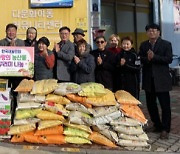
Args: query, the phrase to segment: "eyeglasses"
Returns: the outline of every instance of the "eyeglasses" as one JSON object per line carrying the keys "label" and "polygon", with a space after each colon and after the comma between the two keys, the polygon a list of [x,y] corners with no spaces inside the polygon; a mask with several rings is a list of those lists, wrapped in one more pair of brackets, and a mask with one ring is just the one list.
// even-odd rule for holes
{"label": "eyeglasses", "polygon": [[97,44],[102,44],[106,41],[96,41]]}

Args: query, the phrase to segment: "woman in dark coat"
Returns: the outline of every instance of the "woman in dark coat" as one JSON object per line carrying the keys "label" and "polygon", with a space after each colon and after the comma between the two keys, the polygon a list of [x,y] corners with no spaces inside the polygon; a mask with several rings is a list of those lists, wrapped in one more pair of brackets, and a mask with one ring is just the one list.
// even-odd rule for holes
{"label": "woman in dark coat", "polygon": [[55,57],[53,52],[48,49],[48,47],[50,44],[49,40],[45,37],[41,37],[38,41],[37,44],[38,42],[38,50],[36,54],[35,55],[35,65],[34,67],[35,71],[34,78],[35,80],[52,79],[53,77],[53,69],[55,62]]}
{"label": "woman in dark coat", "polygon": [[29,27],[26,32],[26,40],[24,40],[25,44],[25,46],[34,47],[34,51],[37,51],[38,50],[37,39],[36,41],[37,37],[37,29],[34,27]]}
{"label": "woman in dark coat", "polygon": [[98,49],[92,51],[92,55],[94,56],[96,64],[95,74],[95,78],[96,82],[103,84],[105,88],[107,88],[111,90],[113,90],[113,72],[115,68],[115,58],[113,53],[106,49],[107,42],[104,36],[101,36],[97,37],[95,41],[96,41],[96,46],[97,44]]}
{"label": "woman in dark coat", "polygon": [[95,76],[94,72],[95,68],[95,63],[94,58],[89,52],[87,49],[87,42],[83,39],[82,39],[77,42],[77,55],[75,55],[71,63],[70,68],[72,75],[72,81],[79,84],[87,82],[95,82]]}
{"label": "woman in dark coat", "polygon": [[133,42],[131,38],[129,37],[123,37],[121,41],[122,46],[122,50],[117,56],[117,66],[119,71],[118,72],[119,84],[118,82],[119,88],[120,90],[124,90],[128,92],[135,97],[138,98],[139,92],[139,79],[140,65],[136,62],[138,61],[136,52],[132,46]]}

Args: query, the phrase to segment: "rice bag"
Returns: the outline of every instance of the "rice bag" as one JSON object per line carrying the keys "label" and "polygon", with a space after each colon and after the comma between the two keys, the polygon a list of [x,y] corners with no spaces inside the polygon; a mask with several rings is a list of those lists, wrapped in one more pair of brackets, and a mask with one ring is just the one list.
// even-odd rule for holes
{"label": "rice bag", "polygon": [[14,91],[19,92],[30,92],[31,91],[34,84],[34,80],[23,79],[19,84]]}
{"label": "rice bag", "polygon": [[26,125],[21,125],[15,126],[13,125],[11,126],[9,131],[8,132],[9,135],[22,134],[23,133],[32,131],[36,129],[36,128],[35,124],[24,124]]}
{"label": "rice bag", "polygon": [[145,147],[150,145],[145,141],[140,141],[126,140],[120,139],[117,144],[121,146],[132,147],[130,146],[135,147]]}
{"label": "rice bag", "polygon": [[138,121],[134,119],[126,117],[120,117],[117,119],[115,119],[110,122],[111,125],[118,125],[133,126],[138,126],[142,124]]}
{"label": "rice bag", "polygon": [[118,135],[120,139],[131,140],[142,141],[146,141],[150,139],[148,137],[147,134],[144,133],[139,135],[129,135],[121,133],[118,133]]}
{"label": "rice bag", "polygon": [[81,90],[81,86],[75,83],[71,82],[64,82],[62,83],[58,83],[58,86],[54,92],[55,94],[59,95],[64,96],[71,93],[77,93]]}
{"label": "rice bag", "polygon": [[73,111],[77,111],[89,114],[91,114],[91,113],[84,105],[77,103],[69,103],[71,104],[67,104],[65,108],[68,110]]}
{"label": "rice bag", "polygon": [[116,102],[114,94],[110,90],[106,89],[104,89],[104,90],[106,94],[102,95],[104,96],[100,96],[94,97],[96,96],[90,97],[91,96],[87,97],[86,102],[87,103],[92,104],[94,106],[107,106],[116,105],[117,102]]}
{"label": "rice bag", "polygon": [[11,137],[11,142],[14,143],[21,143],[25,141],[24,135],[29,134],[33,135],[34,133],[34,131],[30,131],[30,132],[19,134],[13,135],[12,139]]}
{"label": "rice bag", "polygon": [[106,124],[111,122],[109,121],[113,121],[111,120],[116,119],[120,117],[121,115],[122,117],[122,113],[120,111],[116,111],[116,112],[111,113],[104,116],[93,118],[88,118],[84,117],[82,118],[83,122],[91,126],[94,125],[101,125]]}
{"label": "rice bag", "polygon": [[[102,129],[102,127],[99,128],[100,125],[96,126],[93,126],[93,130],[103,135],[113,142],[117,143],[118,141],[118,136],[116,132],[110,129],[110,127],[108,128]],[[106,125],[102,125],[105,126],[106,128]]]}
{"label": "rice bag", "polygon": [[45,144],[59,144],[57,145],[65,144],[66,143],[65,138],[65,136],[63,135],[44,135],[42,136],[38,136],[40,143]]}
{"label": "rice bag", "polygon": [[88,103],[86,103],[86,99],[88,98],[81,96],[76,95],[78,94],[67,94],[67,96],[66,94],[67,98],[73,102],[76,102],[81,104],[88,108],[92,108],[92,105]]}
{"label": "rice bag", "polygon": [[37,114],[41,112],[43,110],[40,108],[38,109],[31,109],[17,110],[15,114],[15,119],[19,120],[20,119],[34,118]]}
{"label": "rice bag", "polygon": [[24,140],[27,142],[32,143],[40,143],[42,142],[38,139],[41,137],[37,136],[33,135],[35,134],[24,134],[26,135],[22,135],[24,136]]}
{"label": "rice bag", "polygon": [[115,112],[119,110],[118,107],[119,106],[106,106],[102,107],[95,107],[92,109],[91,110],[89,109],[93,115],[94,117],[98,117],[102,116],[107,115],[107,112],[109,114]]}
{"label": "rice bag", "polygon": [[18,93],[17,100],[18,104],[19,103],[34,102],[39,103],[45,102],[45,96],[43,95],[33,95],[29,93]]}
{"label": "rice bag", "polygon": [[63,123],[61,122],[63,121],[57,120],[43,120],[39,122],[38,123],[38,130],[40,130],[52,127],[57,126]]}
{"label": "rice bag", "polygon": [[28,109],[37,108],[41,108],[41,104],[33,102],[28,102],[24,103],[18,103],[17,106],[16,110],[23,109]]}
{"label": "rice bag", "polygon": [[63,134],[63,126],[59,126],[61,125],[52,127],[39,130],[36,130],[34,134],[35,135],[58,135]]}
{"label": "rice bag", "polygon": [[46,97],[46,101],[51,101],[55,103],[65,105],[70,103],[70,100],[65,97],[58,95],[52,94],[48,94]]}
{"label": "rice bag", "polygon": [[14,123],[12,124],[16,125],[20,125],[29,124],[36,123],[40,121],[40,119],[36,118],[30,118],[28,119],[19,119],[21,120],[14,119]]}
{"label": "rice bag", "polygon": [[82,119],[83,117],[87,119],[90,119],[91,117],[91,116],[85,113],[77,111],[71,111],[69,114],[68,118],[70,123],[78,124],[83,125],[85,124],[83,120]]}
{"label": "rice bag", "polygon": [[147,122],[147,120],[144,115],[140,108],[136,105],[121,105],[120,107],[123,113],[127,116],[137,120],[143,124],[146,124]]}
{"label": "rice bag", "polygon": [[111,141],[104,136],[97,132],[92,132],[94,133],[90,134],[89,139],[94,142],[98,144],[105,145],[109,147],[116,148],[117,146]]}
{"label": "rice bag", "polygon": [[63,105],[52,102],[48,102],[50,101],[47,102],[43,105],[45,108],[47,110],[54,113],[59,115],[68,116],[69,112],[69,111],[66,110]]}
{"label": "rice bag", "polygon": [[123,90],[119,90],[115,92],[115,96],[117,100],[120,104],[124,104],[135,105],[141,104],[142,103],[138,100],[128,92]]}
{"label": "rice bag", "polygon": [[74,136],[65,136],[65,139],[66,143],[79,144],[92,144],[90,140],[85,138]]}
{"label": "rice bag", "polygon": [[138,135],[143,134],[144,131],[143,130],[141,126],[136,126],[134,127],[130,126],[116,125],[118,126],[113,126],[113,129],[118,132],[121,133],[129,135]]}
{"label": "rice bag", "polygon": [[33,86],[33,88],[31,92],[31,94],[35,94],[44,95],[48,94],[52,92],[58,87],[57,80],[53,79],[48,79],[44,80],[40,80],[35,82]]}
{"label": "rice bag", "polygon": [[66,122],[66,123],[63,124],[63,125],[73,128],[82,130],[88,133],[92,133],[92,130],[90,129],[91,128],[85,125],[83,125],[71,124]]}
{"label": "rice bag", "polygon": [[42,120],[59,120],[63,122],[64,121],[65,121],[64,117],[61,115],[56,114],[48,111],[43,110],[37,114],[36,117]]}
{"label": "rice bag", "polygon": [[106,94],[106,92],[103,85],[99,83],[91,82],[86,82],[88,83],[83,83],[80,85],[82,89],[82,90],[78,92],[79,97],[80,96],[93,97],[102,96]]}

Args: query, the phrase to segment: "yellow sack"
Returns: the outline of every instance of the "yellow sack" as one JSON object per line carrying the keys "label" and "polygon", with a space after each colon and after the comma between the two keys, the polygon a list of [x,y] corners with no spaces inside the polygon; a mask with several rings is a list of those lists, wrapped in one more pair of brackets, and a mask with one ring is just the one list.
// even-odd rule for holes
{"label": "yellow sack", "polygon": [[65,105],[70,103],[70,100],[65,97],[58,95],[52,94],[48,94],[46,97],[46,101],[51,101],[55,103]]}
{"label": "yellow sack", "polygon": [[91,141],[92,141],[98,144],[105,145],[109,147],[116,148],[117,146],[111,141],[104,136],[96,132],[93,132],[89,137]]}
{"label": "yellow sack", "polygon": [[92,144],[91,141],[85,138],[72,136],[65,136],[65,139],[66,143],[79,144]]}
{"label": "yellow sack", "polygon": [[36,129],[36,125],[34,124],[27,124],[25,125],[21,125],[17,126],[19,125],[15,126],[11,126],[9,131],[8,132],[9,136],[10,135],[20,134],[32,131]]}
{"label": "yellow sack", "polygon": [[126,104],[137,105],[142,103],[138,100],[128,92],[123,90],[119,90],[115,92],[115,96],[117,100],[120,104]]}
{"label": "yellow sack", "polygon": [[42,111],[35,116],[42,120],[56,120],[65,121],[64,117],[61,115],[56,114],[48,111],[43,111],[45,110]]}
{"label": "yellow sack", "polygon": [[86,102],[87,103],[92,104],[94,106],[105,106],[116,105],[117,102],[116,102],[113,92],[109,91],[111,90],[105,89],[106,94],[100,97],[87,97]]}
{"label": "yellow sack", "polygon": [[45,80],[40,80],[35,82],[33,86],[33,88],[31,92],[31,94],[37,94],[44,95],[48,94],[52,92],[58,87],[57,80],[53,79],[49,79]]}
{"label": "yellow sack", "polygon": [[78,95],[81,96],[94,97],[98,96],[102,96],[106,94],[106,92],[103,85],[98,83],[90,82],[86,83],[83,83],[80,85],[82,89],[79,93],[78,91]]}
{"label": "yellow sack", "polygon": [[14,91],[19,92],[30,92],[32,89],[34,84],[34,80],[23,79],[19,84]]}
{"label": "yellow sack", "polygon": [[43,129],[52,127],[57,126],[63,123],[61,122],[63,121],[57,120],[44,120],[39,122],[38,123],[38,130],[42,130]]}
{"label": "yellow sack", "polygon": [[20,120],[21,119],[34,118],[37,114],[41,112],[43,110],[40,108],[38,109],[31,109],[17,110],[15,115],[15,119]]}

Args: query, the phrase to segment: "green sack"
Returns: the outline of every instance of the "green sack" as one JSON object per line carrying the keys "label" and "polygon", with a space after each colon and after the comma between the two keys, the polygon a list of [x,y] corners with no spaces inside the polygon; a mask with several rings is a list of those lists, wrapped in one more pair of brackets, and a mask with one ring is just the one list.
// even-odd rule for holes
{"label": "green sack", "polygon": [[66,143],[79,144],[92,144],[91,141],[90,141],[87,139],[79,137],[69,136],[65,136],[65,139]]}
{"label": "green sack", "polygon": [[65,127],[63,134],[65,134],[67,136],[77,136],[85,138],[88,138],[89,136],[90,135],[86,132],[82,130],[74,128],[69,127]]}

